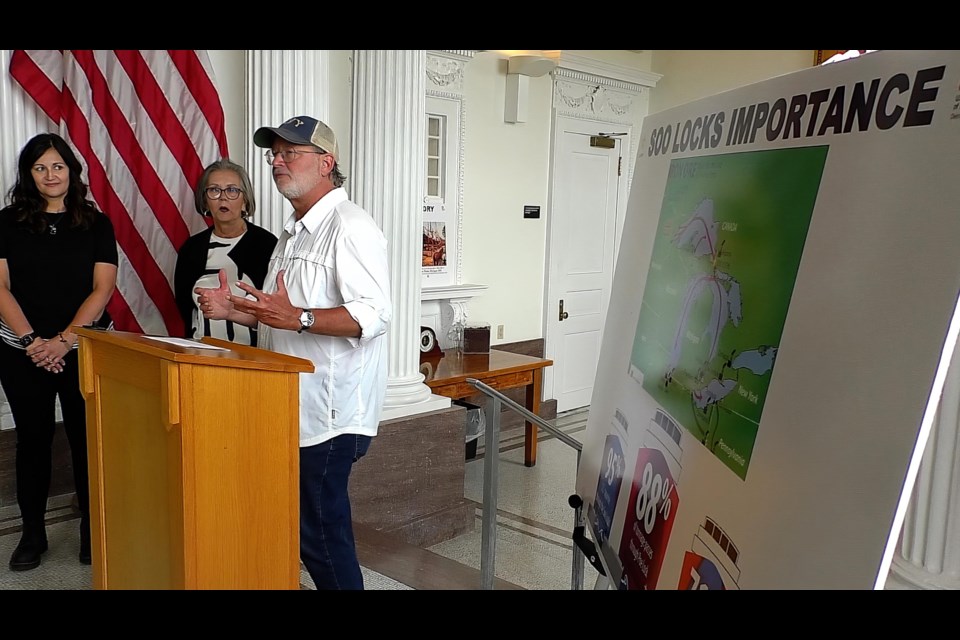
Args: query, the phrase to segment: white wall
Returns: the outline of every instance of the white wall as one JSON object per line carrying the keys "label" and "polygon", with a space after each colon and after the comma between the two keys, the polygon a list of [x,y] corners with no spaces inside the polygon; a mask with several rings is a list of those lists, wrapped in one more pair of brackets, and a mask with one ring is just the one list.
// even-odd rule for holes
{"label": "white wall", "polygon": [[580,56],[585,56],[599,61],[646,71],[651,71],[653,50],[636,51],[621,50],[563,50],[564,55],[569,54],[574,54]]}
{"label": "white wall", "polygon": [[814,61],[814,50],[653,50],[650,70],[663,76],[651,93],[650,114],[701,98],[787,73],[811,67]]}
{"label": "white wall", "polygon": [[[552,77],[530,78],[528,122],[504,123],[505,61],[491,53],[478,53],[466,67],[464,90],[466,129],[464,173],[463,238],[463,282],[489,285],[487,291],[470,303],[468,321],[489,322],[493,328],[491,343],[511,342],[541,337],[549,147]],[[541,205],[541,219],[523,219],[524,205]],[[497,324],[504,324],[504,339],[496,340]]]}

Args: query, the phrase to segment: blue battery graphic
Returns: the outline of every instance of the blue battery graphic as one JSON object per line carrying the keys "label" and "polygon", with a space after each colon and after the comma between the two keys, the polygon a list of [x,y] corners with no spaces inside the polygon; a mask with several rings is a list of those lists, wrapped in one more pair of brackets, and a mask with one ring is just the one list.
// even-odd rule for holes
{"label": "blue battery graphic", "polygon": [[612,428],[605,441],[602,466],[597,487],[596,496],[592,506],[588,511],[598,543],[605,543],[609,538],[616,506],[620,492],[625,465],[624,448],[624,440],[628,425],[626,417],[617,409],[614,415]]}

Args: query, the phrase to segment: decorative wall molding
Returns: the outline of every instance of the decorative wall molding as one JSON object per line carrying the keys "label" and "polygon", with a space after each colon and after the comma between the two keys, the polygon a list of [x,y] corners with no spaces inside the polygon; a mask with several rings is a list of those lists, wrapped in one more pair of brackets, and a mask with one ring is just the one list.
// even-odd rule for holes
{"label": "decorative wall molding", "polygon": [[468,299],[482,294],[488,288],[487,285],[467,284],[460,284],[451,286],[425,287],[422,289],[421,300]]}
{"label": "decorative wall molding", "polygon": [[426,61],[426,74],[428,82],[427,91],[431,95],[434,87],[453,92],[462,98],[464,66],[472,59],[475,52],[474,50],[428,50]]}
{"label": "decorative wall molding", "polygon": [[461,339],[468,316],[468,300],[461,299],[459,300],[449,300],[441,302],[441,330],[437,332],[438,343],[443,350],[461,347]]}
{"label": "decorative wall molding", "polygon": [[457,238],[456,242],[457,258],[455,267],[454,282],[458,285],[462,284],[463,263],[463,228],[462,221],[464,205],[464,176],[466,129],[466,99],[459,99],[459,122],[460,123],[458,153],[457,198],[456,224]]}
{"label": "decorative wall molding", "polygon": [[464,166],[466,131],[466,102],[462,95],[450,92],[441,92],[430,90],[429,85],[426,94],[430,97],[448,100],[455,103],[458,111],[458,117],[459,123],[457,145],[457,171],[455,187],[456,191],[455,199],[456,209],[454,213],[455,221],[454,227],[456,236],[455,243],[456,262],[452,266],[454,270],[454,277],[453,282],[457,285],[462,283],[463,246],[462,219],[463,211],[464,175]]}
{"label": "decorative wall molding", "polygon": [[444,287],[424,288],[421,295],[421,325],[432,328],[436,334],[439,346],[444,350],[455,348],[458,344],[458,338],[461,330],[469,316],[468,306],[473,297],[480,295],[487,289],[487,285],[475,285],[469,284]]}
{"label": "decorative wall molding", "polygon": [[634,114],[636,99],[640,94],[611,89],[600,82],[570,81],[555,77],[554,86],[554,106],[558,114],[577,118],[597,120],[626,125],[633,123],[636,118]]}
{"label": "decorative wall molding", "polygon": [[644,88],[653,88],[662,77],[661,74],[635,69],[620,65],[600,61],[574,54],[562,53],[555,75],[568,77],[589,82],[600,81],[608,86],[638,93]]}
{"label": "decorative wall molding", "polygon": [[[465,66],[465,62],[429,55],[427,57],[426,74],[428,81],[434,86],[454,91],[460,94],[463,89],[463,71]],[[428,92],[432,87],[428,84]]]}
{"label": "decorative wall molding", "polygon": [[472,59],[479,50],[428,50],[428,55],[439,55],[454,59],[458,59],[464,61],[468,61]]}
{"label": "decorative wall molding", "polygon": [[473,58],[477,50],[427,50],[426,61],[427,75],[426,96],[453,101],[457,104],[459,125],[457,152],[458,156],[456,181],[455,242],[456,263],[450,266],[454,269],[453,282],[458,285],[462,282],[463,244],[462,223],[464,179],[463,159],[465,155],[466,123],[466,102],[463,95],[463,83],[466,64]]}
{"label": "decorative wall molding", "polygon": [[562,54],[559,66],[554,72],[554,107],[559,115],[628,125],[638,121],[637,114],[641,117],[646,114],[648,92],[662,76],[654,73],[603,62],[572,54]]}

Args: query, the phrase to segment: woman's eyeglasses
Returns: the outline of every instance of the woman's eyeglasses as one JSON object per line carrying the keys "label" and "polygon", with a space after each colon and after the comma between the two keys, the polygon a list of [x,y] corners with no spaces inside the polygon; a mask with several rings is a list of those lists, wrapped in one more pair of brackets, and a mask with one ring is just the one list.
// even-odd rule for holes
{"label": "woman's eyeglasses", "polygon": [[215,187],[209,187],[205,189],[206,196],[211,199],[221,199],[221,194],[229,200],[235,200],[243,193],[241,189],[233,186],[225,188]]}

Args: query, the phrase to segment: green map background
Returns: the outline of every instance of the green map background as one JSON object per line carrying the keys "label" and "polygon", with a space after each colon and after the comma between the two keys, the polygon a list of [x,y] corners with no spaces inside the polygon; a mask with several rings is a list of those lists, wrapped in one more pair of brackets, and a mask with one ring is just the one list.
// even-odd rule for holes
{"label": "green map background", "polygon": [[[819,146],[672,160],[631,356],[632,365],[643,372],[643,388],[681,424],[739,476],[745,479],[773,370],[758,376],[747,369],[734,370],[723,366],[731,354],[779,344],[827,155],[827,146]],[[705,199],[713,199],[717,242],[722,251],[715,269],[739,281],[743,316],[738,328],[729,319],[721,330],[717,357],[705,364],[710,338],[698,344],[684,337],[681,357],[669,386],[665,388],[664,379],[687,288],[694,277],[713,273],[710,256],[695,257],[690,248],[678,249],[673,242],[674,235]],[[690,391],[721,375],[739,379],[739,385],[705,414],[694,405]],[[710,317],[713,297],[704,290],[691,310],[686,331],[700,337]],[[719,447],[720,440],[745,459],[743,465]],[[740,386],[758,396],[755,404],[739,393]],[[736,231],[723,230],[723,223],[736,223]],[[700,383],[695,379],[700,370],[704,374]]]}

